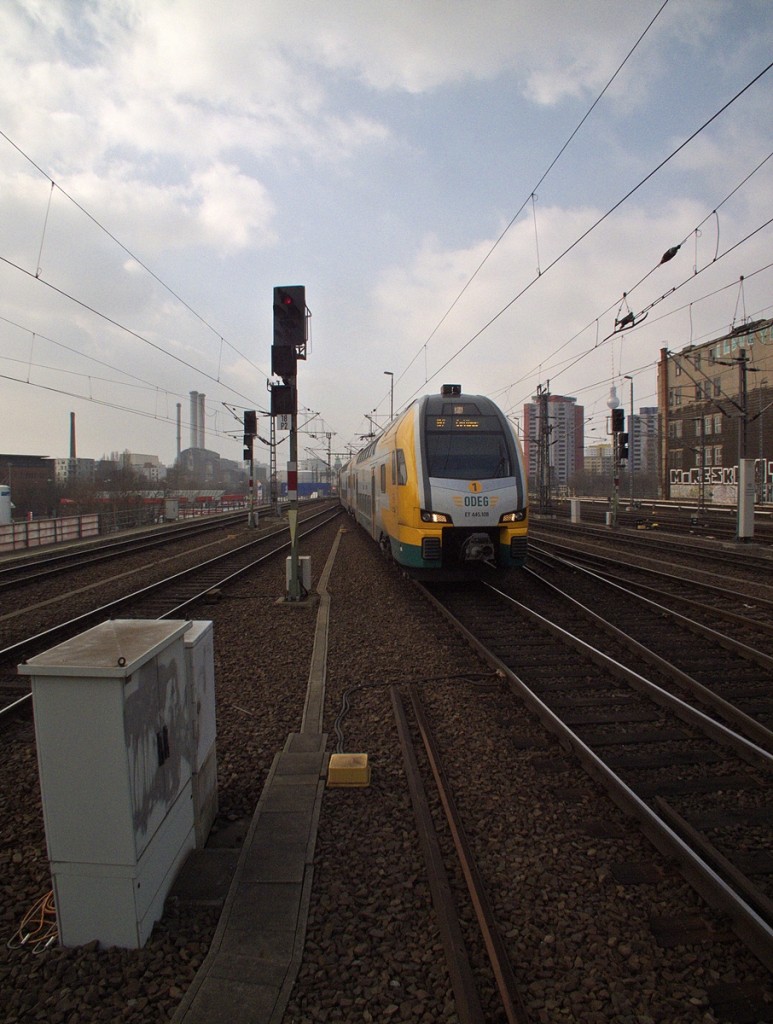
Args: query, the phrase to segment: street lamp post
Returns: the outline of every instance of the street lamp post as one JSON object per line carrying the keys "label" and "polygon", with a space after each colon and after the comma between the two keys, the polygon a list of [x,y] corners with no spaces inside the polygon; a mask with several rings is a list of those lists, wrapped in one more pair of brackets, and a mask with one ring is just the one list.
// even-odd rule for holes
{"label": "street lamp post", "polygon": [[384,374],[390,376],[390,422],[392,421],[394,414],[394,373],[390,371],[384,371]]}

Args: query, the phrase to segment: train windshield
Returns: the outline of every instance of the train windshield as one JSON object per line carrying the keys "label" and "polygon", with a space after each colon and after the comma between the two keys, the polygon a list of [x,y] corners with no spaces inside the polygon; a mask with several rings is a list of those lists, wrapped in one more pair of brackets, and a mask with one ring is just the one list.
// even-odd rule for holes
{"label": "train windshield", "polygon": [[490,479],[514,476],[506,440],[502,432],[488,432],[462,429],[451,431],[428,430],[426,436],[428,473],[430,477],[449,479]]}

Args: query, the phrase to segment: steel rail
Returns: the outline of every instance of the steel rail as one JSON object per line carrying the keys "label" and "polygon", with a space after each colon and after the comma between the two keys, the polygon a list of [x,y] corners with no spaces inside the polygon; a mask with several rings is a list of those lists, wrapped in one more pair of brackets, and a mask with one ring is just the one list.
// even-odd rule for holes
{"label": "steel rail", "polygon": [[[624,565],[644,574],[697,586],[706,591],[724,597],[734,597],[747,600],[751,598],[773,611],[773,598],[759,597],[702,580],[699,580],[632,562],[625,562],[618,558],[611,558],[599,552],[581,549],[558,541],[549,540],[544,542],[560,550],[569,558],[575,558],[580,562],[586,559],[604,565],[617,566]],[[684,566],[691,572],[706,576],[716,577],[720,574],[703,569]],[[540,552],[539,542],[530,543],[530,552]],[[548,556],[557,558],[562,557],[554,552],[547,551]],[[752,585],[766,587],[770,589],[769,585],[756,583]],[[758,564],[752,567],[760,569],[762,565]],[[743,579],[737,579],[736,582],[743,583]]]}
{"label": "steel rail", "polygon": [[489,899],[484,881],[465,830],[440,757],[438,746],[416,687],[411,684],[409,691],[415,717],[459,859],[486,948],[507,1020],[512,1024],[529,1024],[529,1017],[522,1001],[515,974]]}
{"label": "steel rail", "polygon": [[49,553],[41,556],[0,563],[0,589],[30,585],[67,571],[98,564],[119,555],[137,553],[174,542],[228,527],[241,520],[234,512],[205,521],[190,522],[172,527],[160,528],[151,533],[145,532],[121,539],[100,543],[98,539],[82,539],[76,542],[77,550],[71,549],[66,552]]}
{"label": "steel rail", "polygon": [[[773,756],[773,732],[684,671],[673,665],[654,651],[634,639],[575,598],[561,590],[557,586],[526,566],[525,570],[547,588],[557,593],[602,630],[612,637],[623,642],[650,664],[671,677],[697,699],[721,715],[736,728],[744,732],[746,736]],[[598,579],[680,620],[701,635],[718,643],[735,653],[773,672],[773,658],[693,621],[666,607],[627,590],[623,587],[579,566],[571,567],[586,572]]]}
{"label": "steel rail", "polygon": [[427,869],[431,895],[438,921],[438,926],[445,953],[458,1016],[462,1024],[485,1024],[486,1019],[479,997],[454,901],[452,890],[444,864],[427,797],[422,781],[403,703],[398,689],[392,685],[390,692],[408,783],[410,796],[416,819],[419,838]]}
{"label": "steel rail", "polygon": [[[600,783],[619,807],[638,821],[643,832],[658,851],[678,864],[682,874],[710,906],[727,915],[736,933],[768,970],[773,970],[773,927],[766,921],[672,828],[654,811],[556,714],[549,708],[525,682],[494,654],[423,586],[415,584],[447,620],[460,632],[487,663],[503,674],[510,688],[537,716],[546,728],[556,736],[564,747],[574,752],[588,774]],[[527,615],[538,620],[556,634],[571,635],[507,596],[503,595]],[[637,675],[619,664],[619,674],[627,676]],[[613,662],[601,652],[595,652],[601,662]],[[691,714],[712,721],[685,704]],[[574,642],[590,651],[591,647],[575,637]],[[712,722],[713,726],[724,732],[730,731]],[[758,752],[767,759],[764,751]]]}
{"label": "steel rail", "polygon": [[[568,526],[536,520],[530,526],[530,535],[535,541],[562,547],[570,546],[572,537],[579,541],[609,544],[611,540],[623,543],[638,557],[660,557],[664,552],[670,555],[711,557],[715,565],[758,568],[771,560],[771,545],[755,550],[753,556],[747,548],[742,546],[729,551],[726,542],[717,542],[717,547],[708,547],[705,537],[698,538],[692,543],[677,541],[660,533],[653,537],[651,530],[646,537],[641,531],[626,531],[623,535],[603,526],[587,529],[582,526]],[[711,573],[707,570],[696,569],[695,571]],[[759,560],[754,564],[753,557]]]}
{"label": "steel rail", "polygon": [[[25,657],[25,651],[55,642],[60,637],[73,635],[76,628],[83,628],[95,620],[101,621],[122,607],[139,601],[188,577],[192,577],[206,568],[274,538],[289,529],[285,526],[226,553],[222,554],[132,593],[121,597],[0,650],[0,661],[6,661]],[[263,556],[248,563],[238,570],[207,584],[205,588],[167,611],[157,618],[166,618],[204,596],[211,591],[253,568],[262,561],[290,547],[289,542],[273,549]],[[310,520],[326,516],[324,520],[305,532],[304,536],[325,525],[340,513],[340,508],[336,508],[331,516],[329,509],[304,519],[304,524],[308,524]]]}
{"label": "steel rail", "polygon": [[719,743],[725,744],[752,764],[767,769],[773,768],[773,754],[765,750],[747,738],[742,736],[613,658],[519,602],[514,598],[487,583],[482,584],[486,588],[517,608],[519,612],[536,621],[549,632],[581,653],[660,705],[667,708],[684,721],[700,730]]}
{"label": "steel rail", "polygon": [[[670,602],[698,610],[718,618],[748,626],[765,633],[773,634],[773,622],[752,618],[720,606],[706,604],[695,598],[675,593],[666,593],[654,586],[638,581],[627,580],[624,576],[602,567],[615,562],[603,556],[586,556],[574,561],[532,544],[529,551],[530,558],[545,562],[550,560],[564,564],[578,570],[592,572],[599,578],[622,584],[626,588],[636,587],[636,592],[629,589],[630,593],[654,595],[655,598],[667,598]],[[653,575],[680,584],[691,585],[723,599],[736,597],[747,603],[752,602],[773,611],[773,600],[768,599],[718,587],[685,577],[636,565],[630,566],[638,572]],[[602,562],[592,570],[585,563]]]}

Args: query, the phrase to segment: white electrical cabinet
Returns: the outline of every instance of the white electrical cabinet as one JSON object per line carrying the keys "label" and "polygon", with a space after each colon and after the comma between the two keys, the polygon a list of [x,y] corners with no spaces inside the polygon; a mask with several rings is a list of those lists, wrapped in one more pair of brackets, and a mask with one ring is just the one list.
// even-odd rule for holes
{"label": "white electrical cabinet", "polygon": [[192,788],[197,849],[204,846],[218,810],[216,746],[216,715],[213,624],[210,620],[193,621],[184,637],[185,651],[193,734]]}
{"label": "white electrical cabinet", "polygon": [[191,626],[189,621],[153,620],[110,620],[27,661],[18,671],[31,677],[44,820],[61,944],[74,947],[96,939],[104,946],[141,947],[162,913],[165,897],[182,862],[195,843],[192,775],[195,757],[193,717],[184,636]]}

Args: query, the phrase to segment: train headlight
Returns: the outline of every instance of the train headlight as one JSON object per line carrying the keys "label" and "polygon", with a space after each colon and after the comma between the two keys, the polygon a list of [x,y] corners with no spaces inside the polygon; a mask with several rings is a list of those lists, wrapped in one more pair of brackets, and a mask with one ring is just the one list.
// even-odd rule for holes
{"label": "train headlight", "polygon": [[501,516],[499,521],[500,523],[521,522],[526,519],[526,510],[520,510],[506,513]]}
{"label": "train headlight", "polygon": [[452,524],[452,519],[449,514],[433,512],[428,510],[421,510],[420,515],[422,521],[428,523],[441,523]]}

